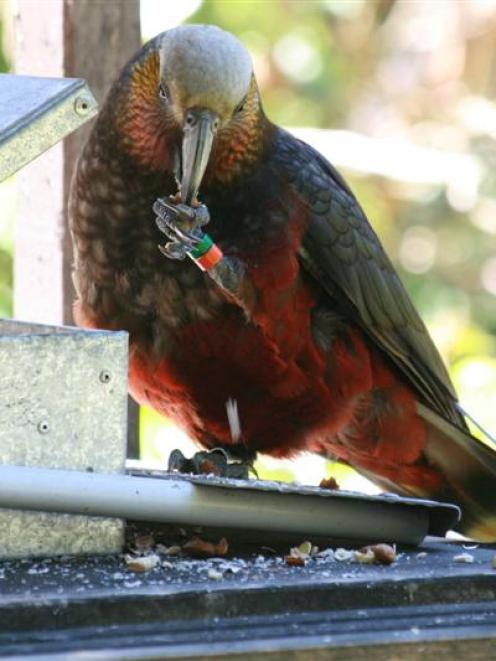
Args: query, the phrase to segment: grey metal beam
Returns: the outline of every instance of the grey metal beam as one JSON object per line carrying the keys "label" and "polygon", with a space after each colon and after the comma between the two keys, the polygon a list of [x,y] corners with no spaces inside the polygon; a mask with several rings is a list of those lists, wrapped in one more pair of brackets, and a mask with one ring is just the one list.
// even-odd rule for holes
{"label": "grey metal beam", "polygon": [[97,102],[83,79],[34,77],[9,74],[0,74],[0,181],[5,179],[94,116],[97,111]]}

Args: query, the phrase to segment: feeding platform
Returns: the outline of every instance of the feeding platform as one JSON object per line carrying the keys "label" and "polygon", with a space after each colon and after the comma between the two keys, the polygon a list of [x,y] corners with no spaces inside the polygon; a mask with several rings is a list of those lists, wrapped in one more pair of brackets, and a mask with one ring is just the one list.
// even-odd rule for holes
{"label": "feeding platform", "polygon": [[[36,658],[65,659],[76,653],[80,659],[229,659],[252,660],[377,659],[491,659],[496,645],[496,570],[491,566],[496,547],[481,547],[465,551],[461,545],[428,540],[421,549],[402,549],[395,564],[388,566],[367,565],[333,558],[331,554],[313,558],[303,567],[288,567],[281,555],[265,548],[246,555],[240,547],[227,558],[200,560],[182,557],[161,556],[161,563],[145,574],[131,573],[121,556],[0,562],[0,654],[25,659]],[[474,561],[462,563],[455,558],[467,553]]]}

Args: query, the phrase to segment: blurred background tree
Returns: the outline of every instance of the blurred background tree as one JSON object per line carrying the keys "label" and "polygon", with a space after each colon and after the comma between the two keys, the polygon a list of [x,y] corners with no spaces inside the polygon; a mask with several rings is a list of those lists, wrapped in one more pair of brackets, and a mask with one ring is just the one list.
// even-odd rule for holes
{"label": "blurred background tree", "polygon": [[[496,3],[492,0],[441,1],[365,0],[184,0],[180,3],[142,0],[142,23],[144,40],[182,21],[212,23],[236,34],[252,52],[267,115],[275,122],[288,127],[315,144],[344,173],[384,243],[451,370],[464,406],[489,429],[496,429],[496,221]],[[11,308],[11,242],[13,207],[0,186],[0,314],[8,314]],[[146,458],[162,460],[179,436],[149,411],[142,412],[143,451]],[[296,468],[293,463],[277,464],[277,476],[312,481],[323,476],[321,460],[307,459]],[[273,462],[264,462],[261,475],[272,475]],[[0,55],[0,71],[8,66],[4,55]]]}

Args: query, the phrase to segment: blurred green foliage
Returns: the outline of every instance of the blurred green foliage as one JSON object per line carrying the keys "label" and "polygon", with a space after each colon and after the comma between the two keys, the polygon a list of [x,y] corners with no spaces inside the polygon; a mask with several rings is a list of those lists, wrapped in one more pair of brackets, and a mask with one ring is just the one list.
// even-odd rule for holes
{"label": "blurred green foliage", "polygon": [[6,73],[9,69],[9,64],[6,55],[2,46],[4,39],[4,26],[0,15],[0,73]]}

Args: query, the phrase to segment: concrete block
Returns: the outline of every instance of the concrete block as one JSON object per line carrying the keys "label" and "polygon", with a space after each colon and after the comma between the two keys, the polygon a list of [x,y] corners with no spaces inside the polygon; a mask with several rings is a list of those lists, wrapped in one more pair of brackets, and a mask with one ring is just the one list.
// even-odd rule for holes
{"label": "concrete block", "polygon": [[[0,320],[0,463],[23,466],[82,470],[110,473],[123,473],[126,453],[127,396],[127,334],[123,332],[91,331],[67,327],[55,327]],[[82,553],[92,554],[117,552],[121,549],[123,538],[123,522],[119,520],[75,515],[27,512],[2,509],[0,513],[0,557],[14,557]]]}

